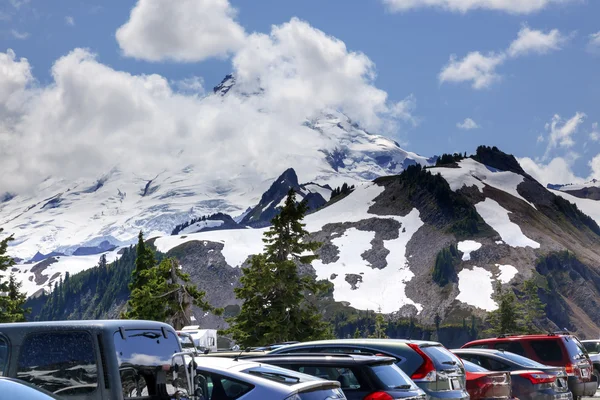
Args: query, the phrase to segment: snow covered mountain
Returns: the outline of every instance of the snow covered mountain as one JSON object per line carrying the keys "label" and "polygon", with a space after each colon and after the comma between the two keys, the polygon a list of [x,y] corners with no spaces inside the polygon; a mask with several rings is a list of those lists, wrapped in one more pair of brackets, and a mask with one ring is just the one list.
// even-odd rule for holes
{"label": "snow covered mountain", "polygon": [[[566,327],[584,335],[597,333],[600,310],[588,304],[600,300],[600,215],[582,212],[564,197],[570,194],[546,189],[525,172],[514,158],[494,148],[480,147],[474,156],[426,169],[413,167],[398,175],[378,177],[374,182],[358,182],[353,192],[310,213],[305,220],[312,238],[322,243],[319,260],[305,271],[333,283],[333,301],[360,310],[380,309],[386,313],[413,317],[430,325],[438,314],[444,321],[459,323],[468,315],[481,317],[498,306],[493,298],[497,282],[518,291],[525,280],[533,280],[539,288],[539,294],[546,307],[549,327]],[[176,258],[214,306],[224,307],[238,305],[232,290],[238,284],[239,269],[251,255],[262,251],[264,227],[157,235],[152,241],[158,250]],[[54,256],[43,262],[20,265],[15,269],[29,295],[46,287],[67,271],[71,273],[91,267],[97,260],[97,256]],[[250,209],[262,211],[274,202],[278,203],[287,186],[302,190],[310,186],[298,184],[293,171],[285,171]],[[456,245],[456,255],[442,273],[444,280],[436,278],[439,254]],[[107,253],[109,260],[119,257],[117,249]],[[196,319],[212,318],[197,310]],[[315,194],[326,186],[314,186]],[[573,197],[579,203],[592,200]]]}
{"label": "snow covered mountain", "polygon": [[[116,167],[94,181],[82,180],[70,181],[57,177],[49,177],[33,192],[18,195],[4,194],[0,198],[0,226],[16,236],[10,254],[21,260],[30,260],[37,254],[49,254],[53,252],[70,255],[81,247],[95,247],[106,241],[115,247],[131,243],[141,229],[149,236],[169,234],[176,225],[198,216],[221,212],[240,217],[249,207],[255,207],[262,196],[282,170],[274,170],[257,158],[251,165],[231,163],[226,171],[214,171],[211,178],[211,165],[204,165],[199,151],[197,163],[171,166],[152,176],[141,171],[135,174],[122,172]],[[281,162],[294,169],[304,182],[311,182],[322,187],[336,187],[345,182],[352,184],[399,172],[406,166],[417,163],[427,165],[435,161],[404,150],[395,142],[385,137],[368,133],[339,111],[328,111],[296,128],[301,134],[294,148],[281,149]],[[229,75],[204,101],[213,103],[225,100],[225,96],[238,90],[233,77]],[[246,151],[252,154],[252,149],[237,149],[223,138],[222,148],[227,152]]]}

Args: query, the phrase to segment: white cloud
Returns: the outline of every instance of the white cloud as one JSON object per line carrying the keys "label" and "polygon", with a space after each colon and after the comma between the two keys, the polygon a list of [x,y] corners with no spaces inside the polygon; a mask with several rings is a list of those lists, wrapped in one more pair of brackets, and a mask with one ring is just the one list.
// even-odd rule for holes
{"label": "white cloud", "polygon": [[457,123],[456,126],[461,129],[466,130],[471,130],[480,128],[480,127],[474,120],[470,118],[466,118],[462,123]]}
{"label": "white cloud", "polygon": [[597,32],[589,35],[589,41],[587,47],[589,52],[599,52],[600,50],[600,31]]}
{"label": "white cloud", "polygon": [[443,68],[438,77],[441,82],[454,82],[458,83],[463,82],[472,82],[473,89],[482,89],[490,87],[494,83],[501,79],[500,75],[496,73],[496,68],[504,62],[504,55],[491,53],[486,56],[477,51],[469,53],[466,57],[461,60],[457,59],[456,55],[452,55],[447,65]]}
{"label": "white cloud", "polygon": [[[373,86],[375,71],[373,63],[363,54],[348,51],[344,43],[295,18],[287,23],[273,27],[270,34],[253,34],[232,60],[237,84],[226,96],[200,96],[198,92],[203,85],[199,77],[171,83],[160,75],[134,75],[102,65],[88,50],[77,49],[56,61],[51,70],[53,81],[46,86],[34,85],[27,60],[17,60],[13,51],[0,54],[0,112],[11,112],[12,118],[0,118],[0,185],[2,191],[21,192],[34,188],[47,176],[69,179],[96,178],[116,167],[123,172],[150,175],[195,164],[203,181],[226,180],[249,171],[264,179],[293,165],[301,176],[303,170],[314,170],[319,149],[330,148],[334,143],[303,123],[329,109],[339,110],[369,129],[391,129],[404,121],[410,121],[415,98],[411,96],[399,103],[389,102],[387,93]],[[293,157],[280,149],[294,149]],[[196,149],[203,149],[200,158]],[[361,96],[347,96],[358,92]]]}
{"label": "white cloud", "polygon": [[422,8],[435,8],[455,12],[464,13],[475,10],[489,10],[505,12],[513,14],[530,14],[541,10],[553,3],[564,3],[570,0],[382,0],[392,12],[400,12]]}
{"label": "white cloud", "polygon": [[540,183],[545,186],[549,184],[558,184],[579,183],[584,181],[584,179],[576,176],[572,171],[572,163],[568,160],[562,157],[556,157],[546,164],[539,162],[527,157],[523,158],[519,158],[518,160],[523,169]]}
{"label": "white cloud", "polygon": [[10,32],[12,36],[16,39],[20,40],[24,40],[26,39],[31,35],[27,32],[20,32],[14,29],[13,28]]}
{"label": "white cloud", "polygon": [[66,16],[65,19],[65,23],[70,26],[74,26],[75,25],[75,21],[73,17],[71,16]]}
{"label": "white cloud", "polygon": [[10,4],[15,8],[19,9],[21,6],[26,5],[31,2],[29,1],[31,0],[9,0]]}
{"label": "white cloud", "polygon": [[199,96],[205,93],[204,85],[204,81],[201,77],[194,76],[192,77],[172,82],[177,89],[181,93]]}
{"label": "white cloud", "polygon": [[558,114],[555,114],[550,122],[545,125],[545,129],[548,133],[548,144],[544,158],[547,158],[550,152],[557,147],[566,148],[572,147],[575,143],[572,136],[577,132],[579,127],[587,116],[581,112],[576,112],[576,114],[565,122]]}
{"label": "white cloud", "polygon": [[569,39],[557,29],[553,29],[546,33],[539,30],[533,30],[526,26],[525,26],[518,32],[518,38],[512,42],[507,52],[509,56],[516,57],[532,53],[542,54],[546,54],[552,51],[560,50],[562,45]]}
{"label": "white cloud", "polygon": [[589,178],[587,179],[589,180],[593,179],[600,180],[600,154],[598,154],[587,164],[590,166],[591,170],[591,174]]}
{"label": "white cloud", "polygon": [[531,53],[545,54],[559,49],[568,39],[556,29],[552,30],[547,33],[537,30],[532,30],[525,25],[519,32],[517,39],[513,41],[507,50],[496,53],[492,52],[486,55],[478,51],[469,52],[463,59],[458,59],[456,55],[451,55],[449,61],[439,74],[438,78],[441,83],[448,82],[471,82],[473,89],[484,89],[501,80],[501,75],[496,72],[497,68],[506,62],[509,56],[514,58]]}
{"label": "white cloud", "polygon": [[244,30],[235,20],[236,11],[227,0],[139,0],[131,12],[129,20],[117,30],[116,37],[124,55],[149,61],[159,61],[170,60],[184,62],[195,62],[214,57],[224,57],[243,46],[245,35]]}
{"label": "white cloud", "polygon": [[598,122],[596,122],[592,124],[592,131],[589,135],[590,139],[594,141],[600,141],[600,132],[598,128],[599,127]]}

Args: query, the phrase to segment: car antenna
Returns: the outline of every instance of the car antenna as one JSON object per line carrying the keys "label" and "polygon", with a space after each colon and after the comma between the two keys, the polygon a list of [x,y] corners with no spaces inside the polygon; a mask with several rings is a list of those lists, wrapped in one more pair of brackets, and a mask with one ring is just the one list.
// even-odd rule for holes
{"label": "car antenna", "polygon": [[250,351],[250,347],[246,347],[245,349],[241,349],[240,353],[234,357],[233,361],[238,361],[240,356],[246,351],[246,352]]}

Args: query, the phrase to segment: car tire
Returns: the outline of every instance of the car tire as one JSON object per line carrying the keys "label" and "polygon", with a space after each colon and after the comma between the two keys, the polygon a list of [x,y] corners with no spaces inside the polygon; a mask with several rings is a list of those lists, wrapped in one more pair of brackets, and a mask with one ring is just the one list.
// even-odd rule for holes
{"label": "car tire", "polygon": [[596,376],[598,385],[600,388],[600,370],[598,368],[594,368],[593,371],[593,375]]}

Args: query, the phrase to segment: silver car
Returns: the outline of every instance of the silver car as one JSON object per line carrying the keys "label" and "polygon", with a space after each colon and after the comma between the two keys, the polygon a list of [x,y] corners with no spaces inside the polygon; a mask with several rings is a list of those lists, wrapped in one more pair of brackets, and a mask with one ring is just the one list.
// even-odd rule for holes
{"label": "silver car", "polygon": [[18,380],[10,378],[0,378],[0,398],[5,399],[16,399],[39,400],[59,400],[51,393]]}
{"label": "silver car", "polygon": [[324,380],[305,374],[262,363],[219,357],[198,357],[194,359],[197,365],[196,372],[199,389],[197,395],[200,400],[217,399],[256,400],[260,399],[279,400],[347,400],[341,389],[339,382]]}

